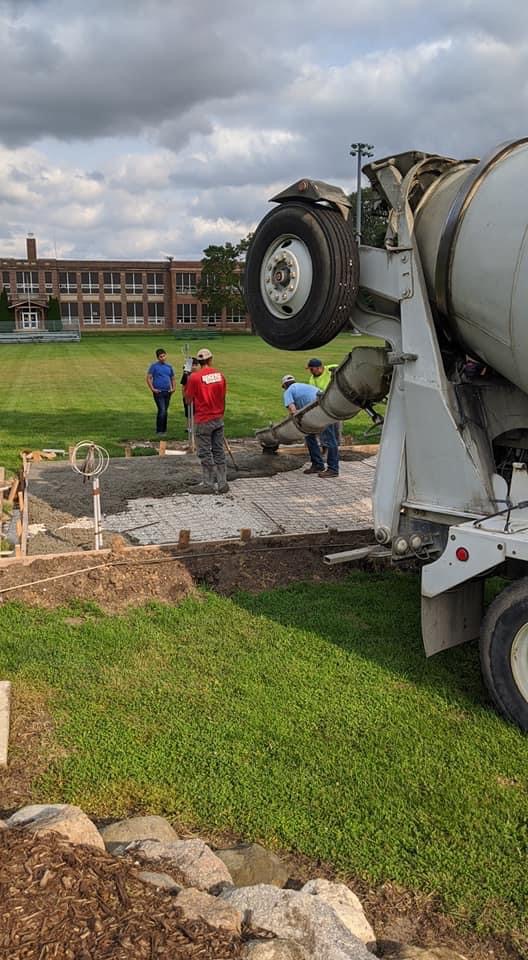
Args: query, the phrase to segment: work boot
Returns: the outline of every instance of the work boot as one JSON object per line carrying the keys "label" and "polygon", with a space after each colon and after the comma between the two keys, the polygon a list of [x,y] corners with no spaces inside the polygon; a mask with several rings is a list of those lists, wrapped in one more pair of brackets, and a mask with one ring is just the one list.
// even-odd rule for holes
{"label": "work boot", "polygon": [[216,474],[218,486],[218,492],[221,494],[227,493],[229,490],[229,486],[227,482],[227,469],[225,464],[223,465],[216,465]]}
{"label": "work boot", "polygon": [[303,471],[304,474],[309,475],[315,475],[315,474],[319,475],[324,469],[324,467],[318,467],[312,464],[311,466]]}
{"label": "work boot", "polygon": [[336,471],[328,468],[322,472],[319,473],[319,477],[322,478],[335,478],[339,476],[339,473]]}
{"label": "work boot", "polygon": [[199,483],[195,489],[196,494],[215,494],[215,482],[214,467],[207,465],[202,465],[202,480],[200,484]]}

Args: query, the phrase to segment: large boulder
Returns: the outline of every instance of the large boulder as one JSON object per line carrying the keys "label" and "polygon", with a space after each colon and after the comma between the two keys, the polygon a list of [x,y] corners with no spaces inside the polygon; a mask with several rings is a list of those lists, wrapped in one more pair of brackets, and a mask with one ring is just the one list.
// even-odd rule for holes
{"label": "large boulder", "polygon": [[375,948],[376,938],[372,927],[366,917],[360,900],[345,884],[332,882],[322,878],[318,878],[308,881],[302,888],[301,893],[313,895],[319,898],[331,907],[347,929],[371,949]]}
{"label": "large boulder", "polygon": [[228,848],[216,850],[216,854],[224,863],[229,871],[235,886],[249,886],[257,884],[269,884],[281,887],[287,882],[289,874],[287,869],[277,855],[258,844],[241,844]]}
{"label": "large boulder", "polygon": [[164,817],[154,816],[139,816],[123,820],[117,821],[100,828],[100,833],[104,840],[106,848],[111,854],[118,844],[128,843],[141,840],[156,840],[162,842],[170,842],[178,839],[177,833]]}
{"label": "large boulder", "polygon": [[269,885],[256,885],[248,887],[223,890],[220,896],[241,911],[244,921],[286,940],[292,940],[305,948],[309,956],[321,960],[372,960],[373,956],[361,941],[348,930],[331,908],[318,897],[300,892],[282,889]]}
{"label": "large boulder", "polygon": [[244,960],[311,960],[310,956],[301,945],[290,940],[276,939],[266,941],[250,941],[245,948],[243,955]]}
{"label": "large boulder", "polygon": [[182,890],[182,886],[176,883],[171,876],[163,872],[151,871],[146,870],[144,871],[139,871],[137,875],[140,880],[153,886],[159,890],[170,894],[175,895]]}
{"label": "large boulder", "polygon": [[143,840],[117,846],[113,849],[113,854],[131,856],[140,862],[145,861],[162,864],[164,870],[170,872],[175,871],[177,880],[182,882],[182,885],[195,887],[200,890],[215,892],[226,885],[232,886],[232,879],[225,865],[201,839],[192,840],[166,842]]}
{"label": "large boulder", "polygon": [[188,888],[180,892],[176,899],[176,904],[183,912],[183,918],[190,921],[201,920],[215,928],[224,930],[234,935],[239,935],[241,931],[241,925],[242,919],[240,911],[228,903],[205,892],[192,888]]}
{"label": "large boulder", "polygon": [[51,804],[47,805],[32,805],[24,807],[13,814],[6,822],[7,828],[24,827],[37,834],[58,833],[73,843],[80,844],[86,844],[104,850],[105,846],[101,835],[93,823],[78,806],[65,804]]}

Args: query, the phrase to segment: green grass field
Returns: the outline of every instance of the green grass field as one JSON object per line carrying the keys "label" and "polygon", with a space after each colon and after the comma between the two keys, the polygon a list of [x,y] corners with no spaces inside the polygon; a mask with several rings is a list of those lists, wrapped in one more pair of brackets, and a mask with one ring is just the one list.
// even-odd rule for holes
{"label": "green grass field", "polygon": [[[481,931],[526,931],[528,883],[527,738],[486,708],[475,649],[466,645],[426,661],[420,641],[418,580],[413,575],[356,573],[339,585],[298,585],[254,596],[242,595],[229,599],[209,594],[187,599],[180,607],[153,605],[121,616],[107,617],[87,603],[52,612],[10,604],[0,606],[0,676],[13,679],[16,688],[47,690],[65,755],[35,789],[35,801],[70,801],[101,817],[147,810],[165,814],[203,830],[217,828],[333,862],[345,876],[355,874],[376,881],[389,879],[441,897],[449,911]],[[85,618],[78,626],[67,622],[73,614]]]}
{"label": "green grass field", "polygon": [[[125,335],[88,335],[78,343],[0,345],[0,464],[12,468],[17,467],[19,450],[23,448],[64,447],[88,438],[103,444],[113,456],[123,455],[120,441],[155,437],[155,406],[145,383],[145,375],[157,346],[164,346],[176,371],[180,374],[183,362],[182,343],[167,335]],[[229,393],[226,414],[226,432],[229,437],[252,436],[255,429],[283,416],[280,381],[283,373],[291,373],[299,379],[307,379],[305,367],[309,355],[274,350],[255,336],[227,336],[211,342],[216,363],[228,377]],[[316,352],[326,362],[340,362],[348,351],[357,345],[376,341],[342,334],[328,347]],[[169,417],[169,437],[185,439],[183,405],[176,394]],[[360,439],[371,421],[362,413],[346,430],[353,430]],[[201,342],[193,342],[190,349],[198,350]]]}
{"label": "green grass field", "polygon": [[[33,785],[33,800],[76,802],[93,815],[114,816],[135,811],[161,812],[202,830],[232,830],[243,836],[333,862],[344,876],[356,874],[372,881],[390,880],[438,896],[456,917],[481,931],[512,932],[527,948],[528,739],[489,710],[481,684],[476,649],[468,645],[425,660],[420,637],[418,579],[412,575],[358,573],[335,585],[310,584],[230,599],[204,593],[176,607],[155,605],[109,617],[81,600],[67,609],[47,611],[12,603],[0,603],[0,678],[13,680],[15,709],[18,695],[46,695],[62,750],[43,780]],[[120,440],[153,436],[155,408],[143,380],[156,345],[165,345],[176,368],[181,367],[181,344],[164,337],[94,336],[77,344],[0,346],[1,463],[14,468],[21,447],[61,446],[92,437],[118,455]],[[282,415],[280,377],[288,371],[304,379],[306,355],[278,353],[253,337],[232,337],[214,343],[215,358],[229,378],[228,435],[242,436]],[[361,340],[343,336],[320,352],[325,362],[336,362]],[[177,399],[172,410],[172,432],[183,439],[183,415]],[[360,418],[348,426],[361,436]],[[79,626],[67,621],[74,615],[83,619]]]}

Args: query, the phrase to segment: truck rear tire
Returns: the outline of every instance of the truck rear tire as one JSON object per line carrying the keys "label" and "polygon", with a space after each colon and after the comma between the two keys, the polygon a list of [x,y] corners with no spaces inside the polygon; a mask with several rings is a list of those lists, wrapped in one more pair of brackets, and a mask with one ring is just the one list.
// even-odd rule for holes
{"label": "truck rear tire", "polygon": [[523,578],[507,587],[490,605],[482,623],[480,643],[480,652],[482,671],[485,682],[496,708],[523,731],[528,732],[528,578]]}
{"label": "truck rear tire", "polygon": [[248,312],[259,335],[273,347],[289,350],[305,350],[317,348],[327,343],[349,324],[359,285],[359,254],[351,229],[340,213],[331,208],[298,201],[282,203],[270,212],[259,225],[250,245],[245,267],[245,292]]}

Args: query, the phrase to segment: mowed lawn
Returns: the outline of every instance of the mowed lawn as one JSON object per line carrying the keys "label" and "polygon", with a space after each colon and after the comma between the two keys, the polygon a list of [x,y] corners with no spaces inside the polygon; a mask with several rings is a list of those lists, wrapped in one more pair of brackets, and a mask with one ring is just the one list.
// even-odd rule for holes
{"label": "mowed lawn", "polygon": [[[95,334],[83,337],[80,343],[0,345],[0,464],[14,469],[18,461],[18,451],[23,448],[66,447],[82,440],[93,440],[106,446],[113,457],[122,455],[121,441],[153,438],[155,434],[155,405],[145,383],[145,374],[158,346],[166,348],[179,380],[183,366],[182,343],[166,333],[139,336]],[[283,416],[280,381],[282,374],[291,373],[301,380],[309,377],[305,367],[309,355],[274,350],[257,337],[237,335],[210,341],[191,341],[191,349],[195,351],[208,344],[214,352],[214,362],[225,372],[229,385],[225,432],[230,437],[252,436],[255,429]],[[338,363],[354,346],[377,341],[343,334],[316,354],[326,362]],[[169,414],[169,438],[185,439],[186,434],[179,386]],[[371,421],[362,413],[348,428],[361,438]]]}
{"label": "mowed lawn", "polygon": [[51,612],[10,603],[0,605],[0,677],[14,680],[15,703],[46,694],[64,753],[34,788],[34,801],[70,801],[101,817],[144,811],[165,814],[202,831],[220,829],[332,862],[346,878],[356,874],[374,881],[390,880],[440,897],[446,909],[481,931],[510,932],[526,945],[528,886],[528,739],[489,710],[481,684],[475,647],[463,646],[426,661],[420,639],[418,578],[393,572],[369,575],[358,571],[339,584],[300,584],[255,596],[198,595],[177,606],[151,605],[120,616],[105,616],[89,603]]}

